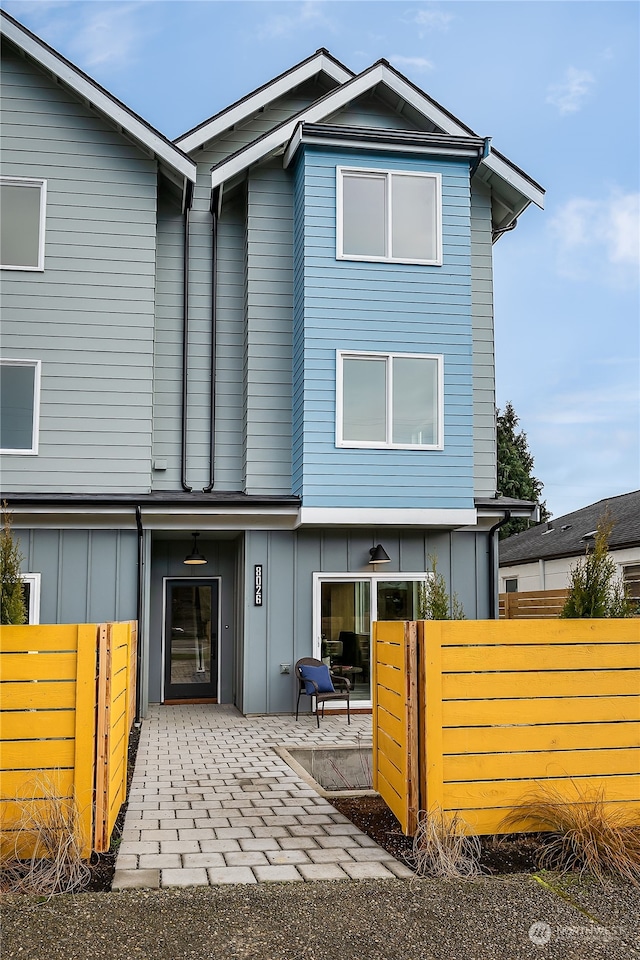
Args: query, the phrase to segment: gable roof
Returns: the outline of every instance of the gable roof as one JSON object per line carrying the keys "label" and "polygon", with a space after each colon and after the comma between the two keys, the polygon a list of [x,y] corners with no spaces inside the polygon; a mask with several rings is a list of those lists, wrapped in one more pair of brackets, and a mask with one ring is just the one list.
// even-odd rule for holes
{"label": "gable roof", "polygon": [[[212,190],[222,186],[226,182],[242,173],[249,167],[283,150],[301,123],[310,124],[322,122],[358,98],[380,85],[391,91],[425,118],[437,132],[460,137],[477,137],[474,132],[392,67],[386,60],[380,60],[361,73],[352,77],[306,108],[226,158],[212,168]],[[499,191],[504,186],[503,208],[506,212],[498,225],[501,229],[513,222],[531,202],[542,208],[544,204],[544,189],[518,167],[501,154],[489,148],[479,167],[480,176]]]}
{"label": "gable roof", "polygon": [[338,84],[342,84],[354,76],[353,72],[337,60],[324,48],[319,48],[315,53],[278,76],[185,133],[175,140],[176,145],[187,152],[197,149],[231,127],[242,122],[254,113],[286,94],[302,83],[322,73],[326,74]]}
{"label": "gable roof", "polygon": [[117,129],[156,157],[163,172],[186,189],[187,184],[195,183],[197,167],[193,160],[172,142],[86,74],[4,11],[0,11],[0,33],[8,40],[26,57],[32,60],[41,68],[115,125]]}
{"label": "gable roof", "polygon": [[582,555],[594,543],[589,535],[594,533],[603,514],[608,510],[614,525],[609,541],[609,549],[619,549],[640,545],[640,489],[617,497],[607,498],[556,519],[538,525],[501,541],[499,545],[499,566],[506,566],[538,560]]}

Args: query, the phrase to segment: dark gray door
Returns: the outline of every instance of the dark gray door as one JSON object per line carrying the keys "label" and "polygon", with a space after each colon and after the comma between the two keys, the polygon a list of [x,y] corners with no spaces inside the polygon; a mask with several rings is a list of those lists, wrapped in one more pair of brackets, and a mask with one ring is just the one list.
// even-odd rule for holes
{"label": "dark gray door", "polygon": [[219,614],[219,581],[215,579],[190,579],[167,579],[166,584],[165,635],[165,671],[164,700],[188,699],[218,699]]}

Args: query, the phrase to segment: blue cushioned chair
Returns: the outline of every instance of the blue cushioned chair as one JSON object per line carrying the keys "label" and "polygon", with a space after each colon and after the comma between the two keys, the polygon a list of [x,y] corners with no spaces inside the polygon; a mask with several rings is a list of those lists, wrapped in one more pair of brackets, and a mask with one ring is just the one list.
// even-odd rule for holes
{"label": "blue cushioned chair", "polygon": [[340,700],[346,700],[347,708],[348,723],[350,724],[350,703],[349,699],[351,686],[349,680],[331,673],[328,667],[319,660],[311,657],[306,657],[297,661],[295,667],[295,674],[298,681],[298,692],[296,708],[296,719],[298,721],[300,697],[304,694],[309,696],[315,699],[315,708],[318,729],[320,716],[319,704],[322,704],[322,715],[324,719],[325,703]]}

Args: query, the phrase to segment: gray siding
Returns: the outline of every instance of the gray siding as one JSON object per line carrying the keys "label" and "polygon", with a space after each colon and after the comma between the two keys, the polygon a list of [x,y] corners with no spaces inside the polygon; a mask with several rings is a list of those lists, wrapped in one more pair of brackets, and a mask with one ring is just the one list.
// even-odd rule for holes
{"label": "gray siding", "polygon": [[393,110],[373,94],[369,94],[351,103],[326,120],[325,122],[330,124],[406,130],[415,129],[415,125],[406,118]]}
{"label": "gray siding", "polygon": [[45,272],[2,272],[2,356],[42,360],[42,381],[39,456],[4,456],[2,485],[8,491],[130,492],[150,489],[152,350],[154,317],[157,173],[155,161],[150,160],[101,119],[25,61],[3,48],[2,89],[2,175],[47,179]]}
{"label": "gray siding", "polygon": [[60,530],[50,529],[22,530],[14,525],[15,532],[24,561],[22,565],[22,573],[41,573],[40,623],[89,623],[135,619],[137,614],[137,536],[135,531],[91,530]]}
{"label": "gray siding", "polygon": [[[372,574],[367,562],[369,548],[381,540],[391,559],[389,573],[414,573],[431,568],[430,556],[435,555],[449,590],[457,594],[469,619],[481,619],[489,616],[488,578],[488,537],[481,533],[436,530],[416,532],[385,529],[380,531],[347,529],[333,531],[301,530],[296,533],[278,532],[246,532],[243,562],[246,588],[244,606],[244,658],[246,665],[242,694],[237,701],[244,713],[292,712],[296,707],[293,677],[280,673],[280,662],[294,663],[301,657],[311,655],[313,650],[313,574],[347,572],[364,576]],[[253,566],[257,563],[264,564],[264,606],[254,607],[252,594]]]}
{"label": "gray siding", "polygon": [[471,283],[473,350],[473,386],[474,492],[476,496],[491,497],[495,495],[497,483],[497,461],[495,411],[495,369],[494,346],[492,246],[491,237],[491,198],[489,188],[474,181],[471,194]]}
{"label": "gray siding", "polygon": [[245,417],[244,484],[247,494],[286,494],[291,492],[292,327],[293,323],[293,186],[291,176],[277,160],[254,171],[248,181],[246,315],[245,338]]}

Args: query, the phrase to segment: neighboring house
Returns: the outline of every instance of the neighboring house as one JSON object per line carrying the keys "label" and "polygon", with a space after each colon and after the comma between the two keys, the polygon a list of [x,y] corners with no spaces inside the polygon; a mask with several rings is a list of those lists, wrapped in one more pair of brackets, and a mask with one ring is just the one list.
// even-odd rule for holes
{"label": "neighboring house", "polygon": [[593,549],[595,533],[600,519],[608,512],[613,522],[613,528],[609,540],[609,551],[616,564],[631,597],[640,599],[640,490],[602,500],[566,515],[538,525],[504,540],[499,543],[500,592],[520,592],[562,589],[569,586],[571,570],[588,549]]}
{"label": "neighboring house", "polygon": [[[417,592],[433,556],[471,619],[495,616],[497,561],[493,527],[506,515],[535,516],[536,505],[497,497],[491,243],[511,229],[530,202],[542,207],[544,191],[531,178],[382,60],[356,76],[323,49],[172,143],[10,17],[2,14],[3,44],[2,486],[15,522],[42,622],[140,619],[142,703],[195,698],[233,702],[245,713],[291,711],[294,701],[292,665],[301,655],[325,655],[355,683],[355,698],[370,704],[369,649],[371,620],[415,617]],[[379,543],[388,562],[370,562]]]}

